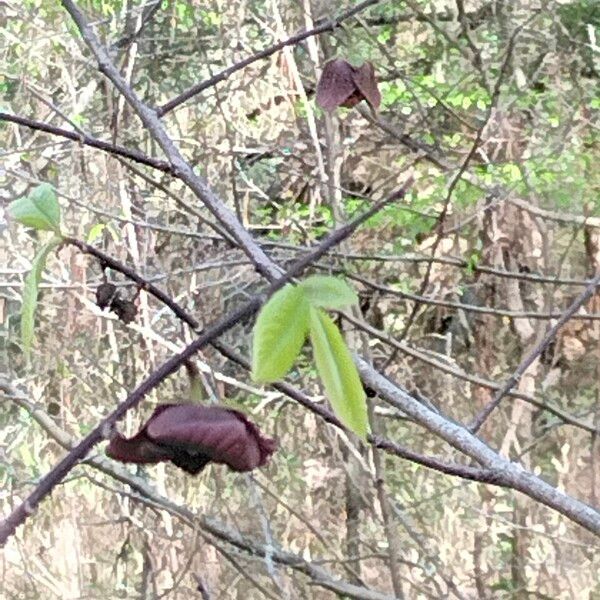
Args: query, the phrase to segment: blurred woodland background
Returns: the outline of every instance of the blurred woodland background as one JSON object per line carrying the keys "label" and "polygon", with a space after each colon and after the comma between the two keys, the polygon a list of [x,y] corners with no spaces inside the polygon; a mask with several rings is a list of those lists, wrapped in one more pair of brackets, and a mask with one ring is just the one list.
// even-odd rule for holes
{"label": "blurred woodland background", "polygon": [[[342,276],[358,291],[362,314],[339,318],[350,345],[388,378],[454,422],[467,425],[515,373],[514,385],[477,433],[492,449],[573,497],[598,508],[600,498],[600,289],[591,287],[588,299],[550,340],[547,333],[600,269],[600,4],[595,0],[374,0],[358,3],[311,0],[78,0],[77,5],[128,86],[159,115],[175,146],[273,261],[284,268],[325,235],[399,188],[411,174],[416,178],[406,197],[388,206],[307,271]],[[0,597],[8,599],[160,599],[499,598],[600,599],[600,537],[547,506],[505,486],[473,482],[357,442],[282,391],[253,384],[246,370],[211,346],[194,356],[206,400],[245,411],[280,447],[266,467],[244,475],[213,465],[194,478],[168,464],[146,467],[124,466],[105,458],[103,442],[58,485],[0,552]],[[104,73],[64,5],[50,0],[0,0],[0,210],[44,181],[57,188],[64,231],[106,253],[156,285],[204,326],[266,288],[266,282],[226,228],[172,170],[153,134]],[[161,364],[195,338],[193,330],[131,280],[69,244],[52,253],[42,277],[31,360],[22,353],[19,330],[23,283],[43,236],[4,217],[0,224],[0,513],[6,517],[77,442]],[[383,101],[377,115],[363,102],[327,115],[315,103],[315,87],[325,62],[335,57],[374,64]],[[378,396],[370,398],[372,431],[417,454],[468,467],[473,461]],[[158,403],[189,399],[187,370],[181,369],[144,398],[117,426],[127,435],[136,431]],[[106,278],[137,306],[137,316],[128,324],[95,305],[95,290]],[[309,351],[285,381],[320,406],[326,406]],[[249,360],[253,319],[229,329],[219,340]],[[289,37],[320,27],[318,31],[237,69],[225,70]],[[116,145],[157,159],[152,165],[112,151]],[[201,81],[206,86],[178,105],[167,104]],[[108,143],[108,152],[88,144],[91,137]],[[72,140],[39,125],[75,132]],[[533,359],[522,375],[517,369],[529,355]]]}

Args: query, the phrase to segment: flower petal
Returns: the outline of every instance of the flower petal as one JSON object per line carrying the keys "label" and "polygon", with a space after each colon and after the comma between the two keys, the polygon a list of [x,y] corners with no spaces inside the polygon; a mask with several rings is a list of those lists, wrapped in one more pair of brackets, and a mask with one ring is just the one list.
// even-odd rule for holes
{"label": "flower petal", "polygon": [[107,455],[124,462],[153,463],[168,460],[191,474],[199,473],[210,461],[226,464],[234,471],[248,471],[265,464],[278,445],[275,441],[262,435],[258,427],[239,411],[213,406],[203,406],[191,404],[166,404],[158,407],[144,426],[134,437],[127,439],[118,434],[112,439],[107,449]]}

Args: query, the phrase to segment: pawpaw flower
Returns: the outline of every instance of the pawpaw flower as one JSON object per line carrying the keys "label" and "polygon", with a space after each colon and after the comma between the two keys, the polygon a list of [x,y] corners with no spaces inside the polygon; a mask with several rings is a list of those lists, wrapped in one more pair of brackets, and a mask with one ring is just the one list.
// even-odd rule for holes
{"label": "pawpaw flower", "polygon": [[115,432],[106,449],[106,454],[113,459],[127,463],[152,464],[168,460],[190,474],[197,474],[210,462],[226,464],[234,471],[250,471],[265,464],[277,447],[276,441],[262,435],[258,427],[239,411],[215,406],[203,406],[191,404],[164,404],[158,406],[139,432],[129,439]]}
{"label": "pawpaw flower", "polygon": [[364,99],[368,102],[374,112],[378,109],[381,102],[381,95],[378,88],[373,63],[365,62],[359,67],[355,67],[344,59],[334,59],[325,64],[323,71],[317,86],[316,102],[325,110],[332,111],[339,106],[350,108],[354,106]]}

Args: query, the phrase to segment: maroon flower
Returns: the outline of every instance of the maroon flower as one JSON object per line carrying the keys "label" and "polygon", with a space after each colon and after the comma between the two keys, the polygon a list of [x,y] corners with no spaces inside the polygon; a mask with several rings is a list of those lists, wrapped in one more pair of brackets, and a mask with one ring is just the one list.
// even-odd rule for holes
{"label": "maroon flower", "polygon": [[278,444],[273,440],[263,436],[257,426],[239,411],[213,406],[204,406],[188,404],[164,404],[157,407],[151,417],[135,436],[127,438],[116,432],[106,449],[106,454],[117,461],[147,464],[170,461],[190,474],[198,474],[210,461],[226,464],[234,471],[249,471],[266,463]]}
{"label": "maroon flower", "polygon": [[318,83],[316,101],[324,110],[332,111],[339,106],[351,108],[364,98],[375,112],[381,103],[381,95],[378,89],[374,67],[371,62],[365,62],[359,67],[355,67],[343,59],[334,59],[325,65],[320,79]]}

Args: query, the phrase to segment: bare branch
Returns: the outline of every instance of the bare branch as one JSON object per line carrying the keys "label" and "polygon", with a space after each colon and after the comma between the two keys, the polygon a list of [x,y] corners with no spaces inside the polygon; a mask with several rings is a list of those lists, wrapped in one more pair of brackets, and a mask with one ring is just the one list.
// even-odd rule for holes
{"label": "bare branch", "polygon": [[[269,547],[257,540],[243,535],[220,521],[194,512],[186,506],[180,505],[161,495],[142,478],[131,474],[124,468],[104,458],[94,457],[84,461],[89,465],[112,478],[128,486],[136,492],[136,498],[145,503],[160,507],[180,517],[190,526],[199,527],[204,532],[253,556],[264,556],[268,551],[277,563],[302,573],[311,578],[314,584],[342,595],[360,600],[395,600],[391,596],[363,586],[353,584],[334,576],[318,564],[320,560],[308,561],[300,556],[277,547]],[[50,436],[67,450],[73,446],[73,439],[42,410],[26,398],[15,392],[11,387],[0,382],[0,389],[6,392],[8,398],[27,411]]]}
{"label": "bare branch", "polygon": [[[104,439],[106,432],[110,432],[116,422],[139,403],[143,397],[186,362],[199,350],[244,319],[248,318],[258,311],[265,297],[255,296],[246,303],[206,328],[199,336],[181,352],[167,361],[147,377],[111,414],[106,417],[41,480],[25,501],[18,506],[7,518],[0,523],[0,546],[3,546],[18,526],[24,522],[36,507],[68,473],[78,462],[84,458],[95,445]],[[297,276],[313,262],[347,237],[359,226],[391,202],[403,196],[412,181],[411,179],[403,188],[391,196],[375,204],[360,216],[326,236],[312,252],[295,262],[283,276],[275,280],[265,292],[267,297],[282,287],[292,278]],[[165,303],[170,301],[164,294]],[[76,245],[77,240],[68,240]]]}
{"label": "bare branch", "polygon": [[72,140],[88,146],[96,148],[117,156],[121,156],[132,160],[138,163],[153,167],[158,170],[168,173],[172,172],[171,165],[166,161],[156,158],[148,156],[141,152],[100,140],[86,134],[74,132],[57,127],[32,119],[3,112],[0,112],[0,121],[10,122],[36,130],[43,131],[50,134]]}
{"label": "bare branch", "polygon": [[378,4],[382,0],[363,0],[363,1],[341,13],[338,17],[324,22],[312,29],[301,32],[267,48],[223,70],[212,77],[195,85],[157,109],[156,113],[160,118],[194,96],[224,80],[228,79],[231,75],[257,61],[268,57],[286,47],[295,45],[305,39],[329,31],[334,31],[344,21],[373,5]]}
{"label": "bare branch", "polygon": [[86,44],[96,58],[100,71],[106,75],[132,107],[149,132],[161,147],[171,165],[171,172],[188,186],[239,244],[261,274],[272,280],[280,276],[281,271],[269,258],[228,208],[215,194],[205,180],[196,174],[191,166],[184,158],[172,140],[155,112],[142,102],[114,65],[106,51],[76,5],[72,0],[62,0],[62,4],[75,22]]}
{"label": "bare branch", "polygon": [[518,463],[510,461],[498,454],[464,427],[454,422],[447,417],[430,409],[376,371],[361,358],[355,360],[364,383],[373,389],[388,402],[404,412],[418,423],[485,467],[496,472],[498,485],[505,485],[523,493],[538,502],[556,510],[594,534],[600,536],[600,512],[586,504],[560,491],[525,469]]}
{"label": "bare branch", "polygon": [[[501,390],[501,385],[491,380],[486,379],[480,376],[466,373],[461,369],[440,361],[436,360],[429,355],[410,346],[404,342],[399,341],[362,321],[358,321],[351,315],[343,313],[344,318],[357,327],[367,332],[373,337],[414,358],[434,368],[460,380],[468,382],[478,386],[492,390]],[[524,401],[559,418],[563,423],[571,425],[594,435],[598,435],[600,431],[595,425],[586,423],[557,407],[541,401],[530,395],[518,391],[508,390],[507,395]]]}
{"label": "bare branch", "polygon": [[503,398],[518,382],[529,367],[535,360],[551,344],[560,328],[571,319],[576,312],[595,294],[596,287],[600,284],[600,271],[586,288],[573,302],[546,334],[543,338],[522,361],[515,371],[493,398],[474,419],[468,429],[474,433],[477,432],[489,416],[498,406]]}

